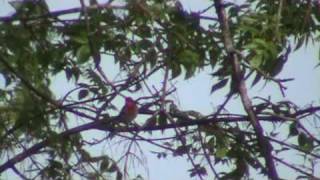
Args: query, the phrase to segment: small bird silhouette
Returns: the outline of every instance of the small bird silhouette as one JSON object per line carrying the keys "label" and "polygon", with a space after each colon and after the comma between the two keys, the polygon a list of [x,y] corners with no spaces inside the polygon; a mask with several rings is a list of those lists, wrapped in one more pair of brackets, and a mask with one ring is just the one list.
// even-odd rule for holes
{"label": "small bird silhouette", "polygon": [[126,97],[125,100],[125,105],[124,105],[116,119],[119,121],[126,123],[129,123],[133,121],[136,117],[138,113],[138,108],[136,102],[130,97]]}

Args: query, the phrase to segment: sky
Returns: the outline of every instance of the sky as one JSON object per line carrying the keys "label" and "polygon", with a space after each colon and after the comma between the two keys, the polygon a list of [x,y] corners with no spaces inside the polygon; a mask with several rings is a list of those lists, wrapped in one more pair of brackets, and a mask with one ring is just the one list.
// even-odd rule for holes
{"label": "sky", "polygon": [[[297,104],[303,107],[311,104],[309,103],[319,104],[320,96],[320,80],[319,82],[320,72],[319,68],[315,68],[319,61],[319,44],[314,44],[293,53],[289,57],[290,59],[281,73],[276,77],[283,78],[294,78],[295,80],[286,84],[288,88],[286,92],[286,97],[282,97],[276,85],[270,83],[265,86],[263,82],[249,90],[249,96],[261,95],[265,97],[271,96],[273,101],[286,100],[292,100]],[[183,78],[179,78],[174,82],[179,90],[174,94],[175,98],[178,102],[181,109],[190,110],[192,109],[200,112],[206,114],[214,111],[215,107],[223,101],[227,90],[210,95],[210,90],[214,81],[210,76],[210,71],[207,69],[196,76],[188,80],[183,80]],[[186,162],[185,157],[181,158],[168,158],[165,160],[159,160],[150,152],[151,146],[145,145],[148,171],[148,175],[151,180],[181,180],[190,179],[187,170],[192,167]],[[59,76],[54,78],[53,83],[51,87],[56,94],[57,98],[69,90],[72,86],[68,85],[64,80],[64,73]],[[59,3],[55,0],[48,0],[49,6],[51,10],[57,10],[80,6],[78,0],[72,0],[64,1]],[[182,0],[185,9],[195,11],[204,9],[209,5],[208,1],[191,0]],[[7,0],[0,0],[0,16],[10,15],[13,11]],[[243,109],[239,100],[235,100],[226,107],[232,112],[237,113],[242,113]],[[163,73],[158,76],[153,78],[150,82],[161,82]],[[109,61],[104,59],[105,67],[111,67],[114,65]],[[140,172],[145,174],[145,170],[140,167],[135,168],[138,174]],[[118,73],[116,72],[108,71],[110,77]],[[89,131],[87,136],[95,136],[94,132]],[[122,106],[123,102],[120,98],[117,105]],[[286,177],[289,178],[295,174],[287,174]],[[282,173],[288,172],[284,167]],[[4,80],[0,78],[0,84]],[[99,151],[99,146],[95,151]],[[240,3],[240,1],[232,1]]]}

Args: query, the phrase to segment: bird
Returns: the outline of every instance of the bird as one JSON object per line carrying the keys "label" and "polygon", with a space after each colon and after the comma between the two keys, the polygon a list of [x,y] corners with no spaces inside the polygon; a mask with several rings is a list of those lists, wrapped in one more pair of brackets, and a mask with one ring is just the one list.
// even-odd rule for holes
{"label": "bird", "polygon": [[137,117],[138,113],[138,107],[136,102],[130,97],[125,97],[125,104],[122,108],[119,114],[116,118],[119,121],[125,123],[129,123],[131,122]]}

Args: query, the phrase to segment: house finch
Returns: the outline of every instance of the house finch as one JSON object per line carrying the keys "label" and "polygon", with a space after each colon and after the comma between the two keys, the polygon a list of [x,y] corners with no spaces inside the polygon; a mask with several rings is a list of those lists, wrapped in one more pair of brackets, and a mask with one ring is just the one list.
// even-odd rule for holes
{"label": "house finch", "polygon": [[138,113],[138,108],[136,103],[132,98],[128,97],[126,97],[125,100],[125,105],[124,105],[116,119],[117,119],[122,122],[128,123],[134,120],[136,117]]}

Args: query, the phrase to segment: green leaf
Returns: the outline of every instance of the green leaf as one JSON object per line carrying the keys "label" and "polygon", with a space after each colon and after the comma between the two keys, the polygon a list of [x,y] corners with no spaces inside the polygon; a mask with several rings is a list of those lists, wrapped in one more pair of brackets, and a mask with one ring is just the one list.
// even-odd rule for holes
{"label": "green leaf", "polygon": [[86,97],[87,97],[87,96],[89,93],[90,92],[86,89],[81,89],[78,94],[78,99],[80,100]]}
{"label": "green leaf", "polygon": [[167,119],[167,117],[165,113],[164,112],[160,112],[159,115],[158,120],[158,124],[161,126],[166,126],[168,124]]}
{"label": "green leaf", "polygon": [[181,145],[183,146],[179,146],[175,151],[173,155],[176,156],[181,156],[189,152],[189,151],[191,147],[191,145]]}
{"label": "green leaf", "polygon": [[187,69],[186,70],[185,79],[187,79],[191,78],[194,74],[196,70],[196,65],[193,65]]}
{"label": "green leaf", "polygon": [[20,1],[10,1],[8,2],[17,12],[23,5],[23,0],[22,2]]}
{"label": "green leaf", "polygon": [[263,61],[263,59],[261,53],[258,53],[261,51],[258,51],[254,57],[250,60],[250,65],[254,68],[258,68],[262,65]]}
{"label": "green leaf", "polygon": [[[153,116],[151,116],[151,117],[147,119],[143,126],[146,127],[154,127],[157,123],[157,118]],[[151,133],[152,133],[152,131],[148,132]]]}
{"label": "green leaf", "polygon": [[302,133],[300,133],[298,137],[298,142],[299,146],[305,150],[310,152],[313,149],[314,145],[313,147],[313,142],[312,138],[307,136],[306,134]]}
{"label": "green leaf", "polygon": [[89,162],[91,160],[91,156],[90,153],[82,149],[80,151],[81,156],[81,160],[85,162]]}
{"label": "green leaf", "polygon": [[301,37],[297,39],[296,42],[297,43],[294,49],[294,51],[295,51],[301,48],[305,40],[305,38],[303,37]]}
{"label": "green leaf", "polygon": [[299,133],[296,126],[297,124],[298,123],[294,122],[290,124],[289,129],[289,135],[287,136],[295,136],[299,134]]}
{"label": "green leaf", "polygon": [[71,67],[73,68],[67,67],[66,67],[65,71],[66,77],[68,81],[73,77],[74,77],[77,81],[80,75],[80,70],[76,67]]}
{"label": "green leaf", "polygon": [[151,28],[149,26],[145,25],[140,25],[142,26],[139,26],[136,32],[138,36],[139,35],[141,37],[150,37],[152,36],[151,32]]}
{"label": "green leaf", "polygon": [[61,162],[54,160],[49,160],[49,164],[47,168],[45,168],[43,172],[42,171],[43,175],[42,177],[45,178],[43,177],[48,177],[56,179],[60,179],[63,175],[63,164]]}
{"label": "green leaf", "polygon": [[257,73],[251,85],[252,88],[254,85],[255,85],[261,80],[262,76],[258,73]]}
{"label": "green leaf", "polygon": [[224,147],[218,147],[216,148],[215,157],[220,158],[222,158],[226,156],[228,152],[228,148]]}
{"label": "green leaf", "polygon": [[141,175],[137,175],[134,179],[131,180],[144,180],[144,179]]}
{"label": "green leaf", "polygon": [[61,162],[54,160],[49,160],[50,162],[50,166],[55,169],[62,169],[63,168],[63,164]]}
{"label": "green leaf", "polygon": [[123,66],[123,65],[126,61],[130,61],[131,59],[132,54],[131,53],[130,47],[124,47],[117,49],[117,50],[114,57],[115,57],[116,62],[120,62],[120,65]]}
{"label": "green leaf", "polygon": [[71,37],[71,40],[79,44],[83,45],[87,45],[88,43],[88,38],[86,34],[84,33],[83,32],[81,36],[75,36]]}
{"label": "green leaf", "polygon": [[187,49],[182,51],[178,54],[179,62],[180,63],[187,69],[193,66],[197,66],[199,61],[199,54],[191,50]]}
{"label": "green leaf", "polygon": [[157,53],[155,49],[153,48],[151,49],[149,49],[145,56],[145,59],[149,61],[148,62],[150,63],[151,68],[153,68],[157,63]]}
{"label": "green leaf", "polygon": [[224,87],[227,83],[229,79],[222,79],[222,80],[212,86],[211,89],[210,93],[212,94],[213,92],[218,90]]}
{"label": "green leaf", "polygon": [[88,61],[89,57],[91,56],[91,52],[89,47],[86,43],[85,45],[80,46],[80,49],[79,47],[76,53],[76,56],[78,60],[79,63],[81,64],[87,61]]}
{"label": "green leaf", "polygon": [[304,133],[300,133],[302,134],[299,134],[298,139],[299,146],[303,146],[307,143],[307,139],[308,139],[306,135]]}
{"label": "green leaf", "polygon": [[148,50],[148,49],[153,47],[153,43],[149,40],[145,39],[142,39],[142,40],[138,42],[138,47],[144,50]]}
{"label": "green leaf", "polygon": [[104,158],[101,163],[100,166],[100,171],[104,172],[108,171],[109,165],[110,163],[108,158]]}
{"label": "green leaf", "polygon": [[172,74],[172,79],[173,79],[179,76],[180,75],[182,70],[181,69],[180,65],[175,63],[174,62],[171,68]]}
{"label": "green leaf", "polygon": [[209,151],[212,153],[215,148],[215,137],[211,137],[213,138],[210,138],[207,144],[208,146]]}

